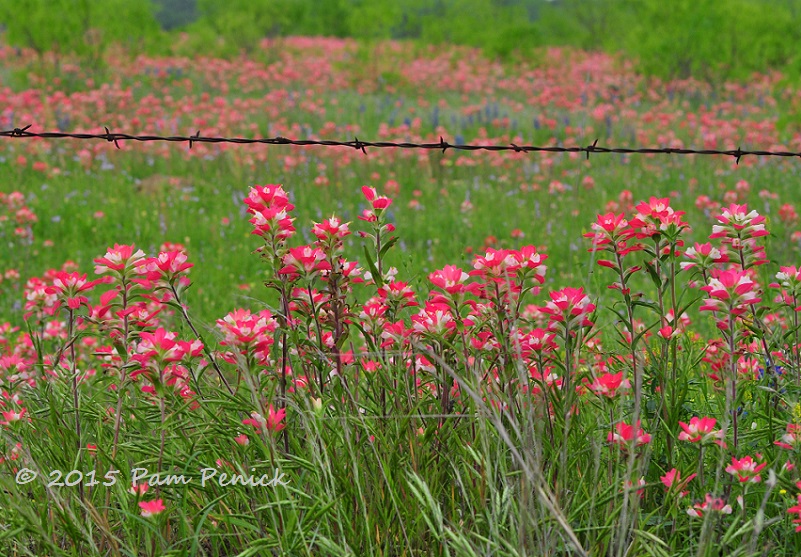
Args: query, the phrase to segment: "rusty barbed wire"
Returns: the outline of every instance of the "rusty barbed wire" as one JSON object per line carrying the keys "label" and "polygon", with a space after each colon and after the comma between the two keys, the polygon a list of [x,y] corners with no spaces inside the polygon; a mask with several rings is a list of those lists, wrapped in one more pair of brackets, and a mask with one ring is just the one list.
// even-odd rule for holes
{"label": "rusty barbed wire", "polygon": [[279,136],[271,138],[256,138],[201,136],[199,129],[195,135],[185,136],[134,135],[126,133],[112,132],[105,126],[105,133],[29,132],[29,126],[0,131],[0,137],[17,139],[22,138],[94,140],[101,140],[113,143],[119,149],[121,141],[187,143],[190,149],[197,143],[209,143],[282,145],[299,146],[347,147],[362,151],[366,156],[368,148],[389,148],[439,150],[443,153],[450,149],[461,151],[488,151],[492,152],[509,151],[520,153],[542,152],[551,153],[585,153],[587,160],[591,154],[651,154],[719,156],[731,156],[738,165],[743,156],[786,157],[801,157],[801,152],[783,151],[728,149],[658,148],[605,147],[598,145],[598,139],[588,146],[544,146],[508,144],[483,145],[475,144],[452,144],[441,137],[438,143],[395,142],[389,141],[363,141],[356,137],[352,140],[346,141],[310,139],[292,139]]}

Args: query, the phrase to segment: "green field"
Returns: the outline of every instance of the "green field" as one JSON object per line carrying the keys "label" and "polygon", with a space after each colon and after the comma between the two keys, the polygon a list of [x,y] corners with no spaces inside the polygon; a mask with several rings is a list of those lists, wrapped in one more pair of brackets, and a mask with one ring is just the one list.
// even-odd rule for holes
{"label": "green field", "polygon": [[[0,412],[0,554],[9,556],[504,555],[797,555],[799,548],[801,437],[800,274],[792,266],[801,255],[797,158],[634,155],[435,151],[219,144],[179,144],[102,140],[2,138],[0,142]],[[263,40],[253,53],[228,58],[137,55],[117,45],[104,52],[100,66],[85,57],[0,46],[0,129],[141,134],[428,142],[498,145],[585,146],[801,150],[800,91],[784,74],[762,72],[746,82],[650,78],[622,56],[553,47],[503,61],[471,47],[331,38],[279,37]],[[262,202],[264,212],[291,202],[296,233],[282,245],[254,235],[245,198],[280,183],[290,198]],[[135,245],[151,257],[187,257],[192,269],[169,274],[150,259],[114,273],[93,268],[114,244]],[[592,224],[608,212],[628,219],[606,251],[590,253]],[[311,227],[334,215],[351,224],[340,248],[315,237]],[[695,242],[710,242],[731,257],[684,271]],[[219,483],[222,473],[274,477],[284,474],[289,484],[257,487]],[[323,250],[328,267],[289,273],[301,246]],[[108,280],[82,294],[60,270]],[[340,272],[340,256],[359,263],[362,284]],[[370,203],[363,185],[392,200],[386,211]],[[394,301],[386,289],[404,283],[414,292]],[[190,485],[159,484],[166,474],[186,475]],[[120,482],[93,483],[116,469]],[[493,250],[503,250],[498,272],[492,270]],[[215,469],[215,480],[202,484],[203,469]],[[21,470],[38,473],[36,481],[21,482]],[[129,492],[145,478],[148,492]],[[358,219],[372,209],[379,221]],[[389,233],[399,239],[386,253]]]}
{"label": "green field", "polygon": [[[447,263],[466,263],[485,246],[510,247],[531,243],[546,248],[555,285],[586,280],[593,268],[579,237],[608,202],[617,200],[623,190],[631,191],[633,201],[669,195],[703,234],[708,217],[693,205],[700,194],[718,201],[742,179],[751,185],[742,200],[756,200],[769,218],[783,203],[796,203],[795,160],[745,158],[738,167],[731,158],[654,155],[598,155],[587,161],[577,155],[505,154],[372,150],[366,155],[347,148],[264,146],[198,146],[190,156],[187,146],[125,143],[121,152],[102,141],[8,139],[4,141],[4,191],[22,190],[40,221],[34,226],[34,241],[20,260],[18,250],[6,251],[0,262],[25,276],[38,275],[70,258],[84,268],[113,243],[135,243],[153,254],[165,240],[186,244],[200,277],[192,293],[192,308],[203,320],[214,320],[258,293],[263,272],[240,200],[254,184],[281,183],[293,195],[299,229],[334,213],[351,222],[362,210],[361,185],[382,188],[390,179],[398,185],[391,217],[403,233],[390,262],[422,286],[428,273]],[[15,126],[33,123],[38,130],[57,129],[59,118],[74,130],[159,133],[158,118],[176,122],[165,133],[269,137],[437,141],[442,134],[450,141],[552,145],[587,145],[598,139],[602,146],[670,146],[666,139],[675,137],[683,146],[702,146],[705,134],[722,125],[715,148],[766,148],[765,140],[790,148],[798,143],[791,89],[767,80],[753,88],[734,84],[716,90],[703,84],[676,83],[664,98],[644,79],[601,57],[579,59],[584,68],[558,74],[565,54],[541,53],[534,66],[500,66],[460,48],[439,56],[422,49],[376,47],[363,66],[346,62],[366,53],[345,42],[328,61],[320,51],[300,44],[271,65],[227,63],[219,59],[205,69],[192,69],[187,59],[140,59],[121,62],[111,90],[87,88],[86,75],[78,66],[63,76],[69,99],[66,105],[54,85],[45,85],[33,106],[16,109],[17,97],[7,110]],[[5,76],[21,91],[39,81],[33,73],[20,83],[27,59],[10,57]],[[419,55],[433,76],[448,67],[457,77],[438,86],[425,79],[409,79]],[[792,227],[781,221],[771,226],[779,253],[796,253],[798,242],[789,242]],[[328,74],[320,83],[287,74],[293,65]],[[696,110],[708,114],[712,125],[687,127],[684,117]],[[277,90],[259,72],[284,72]],[[349,238],[347,255],[355,259],[362,253],[358,241]],[[193,109],[212,111],[202,120],[181,114]],[[614,104],[608,103],[612,87],[625,88]],[[47,164],[46,172],[30,171],[37,159]],[[578,87],[569,80],[580,72],[587,82]],[[592,115],[599,106],[610,114],[601,120]],[[216,111],[201,95],[224,103]],[[762,189],[776,195],[772,200],[758,195]],[[80,152],[92,160],[76,165]]]}

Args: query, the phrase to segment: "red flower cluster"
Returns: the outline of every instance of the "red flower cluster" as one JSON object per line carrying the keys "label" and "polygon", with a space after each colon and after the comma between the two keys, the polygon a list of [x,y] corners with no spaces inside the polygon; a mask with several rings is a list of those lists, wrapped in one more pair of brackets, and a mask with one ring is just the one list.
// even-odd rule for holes
{"label": "red flower cluster", "polygon": [[255,216],[248,221],[254,226],[253,234],[272,239],[275,242],[286,240],[294,234],[295,230],[292,224],[294,220],[287,215],[294,209],[294,205],[289,202],[288,196],[281,185],[268,184],[270,185],[252,187],[248,196],[244,201],[248,207],[248,212]]}

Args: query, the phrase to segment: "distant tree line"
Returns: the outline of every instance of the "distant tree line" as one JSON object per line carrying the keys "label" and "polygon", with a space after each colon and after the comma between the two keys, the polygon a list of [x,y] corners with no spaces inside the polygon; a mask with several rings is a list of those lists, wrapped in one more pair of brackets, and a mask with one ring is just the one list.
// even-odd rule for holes
{"label": "distant tree line", "polygon": [[190,37],[181,43],[182,55],[197,52],[226,56],[255,51],[263,37],[298,35],[320,35],[368,40],[401,39],[428,43],[454,43],[482,47],[488,55],[504,59],[528,55],[538,47],[553,45],[623,53],[637,60],[643,72],[663,77],[747,78],[750,73],[778,67],[796,79],[801,71],[801,1],[795,0],[101,0],[0,0],[0,23],[6,27],[7,42],[41,51],[69,52],[99,60],[106,46],[114,41],[150,53],[170,53],[173,42],[162,34],[186,31]]}

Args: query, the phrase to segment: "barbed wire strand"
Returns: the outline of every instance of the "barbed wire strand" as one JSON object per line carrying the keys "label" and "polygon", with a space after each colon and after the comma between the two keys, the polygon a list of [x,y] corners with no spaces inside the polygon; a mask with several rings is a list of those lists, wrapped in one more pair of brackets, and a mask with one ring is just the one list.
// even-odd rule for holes
{"label": "barbed wire strand", "polygon": [[249,144],[338,147],[346,147],[362,151],[366,156],[368,148],[391,148],[433,150],[439,150],[443,153],[450,149],[460,151],[485,151],[494,152],[511,151],[519,153],[541,152],[550,153],[584,153],[588,160],[591,154],[659,154],[678,155],[729,156],[734,158],[737,165],[743,156],[777,157],[801,157],[801,152],[760,150],[726,149],[703,149],[658,147],[636,148],[599,146],[597,138],[592,144],[585,146],[544,146],[508,144],[483,145],[475,144],[458,144],[450,143],[441,137],[438,143],[395,142],[389,141],[362,141],[357,137],[349,141],[302,139],[292,139],[279,136],[270,138],[218,137],[202,136],[199,129],[195,135],[184,136],[135,135],[111,131],[105,126],[105,133],[37,132],[28,131],[31,125],[22,128],[0,131],[0,138],[24,139],[28,138],[53,139],[101,140],[113,143],[119,149],[121,141],[187,143],[190,149],[197,143],[222,144]]}

